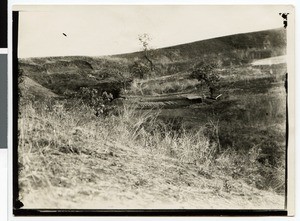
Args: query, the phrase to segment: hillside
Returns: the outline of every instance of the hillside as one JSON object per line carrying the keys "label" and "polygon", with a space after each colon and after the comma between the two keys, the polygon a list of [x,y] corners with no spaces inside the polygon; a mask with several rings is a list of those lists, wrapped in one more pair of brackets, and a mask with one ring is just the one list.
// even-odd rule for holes
{"label": "hillside", "polygon": [[[286,33],[284,28],[255,32],[232,35],[199,41],[178,45],[154,50],[154,54],[153,59],[157,60],[165,58],[170,62],[192,59],[204,59],[210,57],[229,55],[230,58],[236,58],[248,60],[255,59],[261,59],[259,58],[252,58],[251,53],[256,50],[265,50],[267,51],[272,50],[270,57],[285,54],[286,38]],[[115,55],[118,57],[129,59],[137,58],[142,56],[142,52],[129,53],[131,54]]]}
{"label": "hillside", "polygon": [[20,92],[21,92],[23,96],[28,97],[37,97],[43,99],[51,98],[55,98],[59,96],[57,95],[50,90],[44,87],[38,83],[28,77],[25,76],[22,81],[19,85]]}
{"label": "hillside", "polygon": [[[151,51],[150,56],[155,66],[155,70],[151,72],[151,76],[154,77],[177,74],[185,74],[190,71],[194,64],[200,61],[213,61],[224,67],[230,67],[236,65],[249,64],[255,60],[260,59],[283,55],[285,54],[286,36],[285,29],[278,29],[249,33],[233,35],[189,43]],[[76,91],[81,87],[88,87],[97,88],[101,91],[106,90],[112,92],[115,96],[119,95],[118,87],[122,84],[132,81],[134,77],[131,68],[133,64],[137,61],[147,66],[147,63],[143,57],[142,51],[134,53],[100,57],[87,57],[83,56],[65,57],[29,58],[19,60],[19,68],[22,73],[43,86],[50,89],[57,94],[62,95],[67,91]]]}
{"label": "hillside", "polygon": [[[19,104],[20,117],[18,121],[19,137],[18,150],[20,201],[24,203],[24,208],[97,208],[123,208],[234,209],[284,209],[286,190],[286,88],[285,31],[280,29],[228,36],[154,50],[149,54],[156,68],[151,71],[142,52],[120,55],[100,57],[56,57],[20,59],[19,68],[21,97]],[[206,69],[199,74],[217,74],[212,80],[217,85],[208,85],[196,76],[190,76],[194,66],[202,61],[200,69],[210,62],[218,64],[211,70]],[[214,87],[212,93],[210,86]]]}

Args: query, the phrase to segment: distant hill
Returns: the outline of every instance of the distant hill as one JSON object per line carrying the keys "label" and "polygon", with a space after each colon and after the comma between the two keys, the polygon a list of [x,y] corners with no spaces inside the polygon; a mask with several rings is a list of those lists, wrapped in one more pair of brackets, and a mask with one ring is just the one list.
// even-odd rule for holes
{"label": "distant hill", "polygon": [[130,80],[130,75],[128,72],[128,65],[124,59],[105,57],[95,57],[76,56],[72,57],[57,57],[35,58],[19,59],[19,71],[25,76],[37,82],[44,87],[48,88],[58,95],[62,95],[67,91],[77,91],[82,87],[89,87],[98,88],[99,91],[105,90],[112,92],[115,96],[119,93],[116,87],[119,88],[120,84]]}
{"label": "distant hill", "polygon": [[[172,61],[176,60],[189,59],[194,59],[195,57],[202,58],[207,57],[207,55],[211,54],[215,55],[240,53],[241,51],[266,50],[271,50],[278,49],[272,52],[271,56],[276,56],[280,55],[285,54],[286,40],[286,30],[283,28],[279,28],[275,29],[263,31],[238,34],[226,36],[210,39],[193,42],[154,50],[154,58],[159,58],[164,57]],[[140,57],[142,56],[142,52],[136,52],[134,53],[115,55],[118,57],[130,59]],[[245,58],[247,53],[244,53]],[[242,56],[236,56],[239,57],[244,57]]]}
{"label": "distant hill", "polygon": [[[232,35],[199,41],[153,50],[151,51],[149,56],[155,65],[155,70],[152,74],[160,76],[184,73],[188,73],[197,62],[206,61],[218,63],[221,66],[227,66],[249,64],[255,60],[284,55],[286,54],[286,32],[284,28],[255,32]],[[123,82],[130,81],[132,77],[130,71],[130,66],[137,62],[142,62],[147,65],[142,52],[134,52],[134,53],[97,57],[80,56],[58,57],[35,58],[19,59],[19,70],[26,76],[32,79],[44,87],[48,88],[57,94],[62,95],[66,90],[75,91],[82,87],[95,87],[101,90],[114,90]]]}

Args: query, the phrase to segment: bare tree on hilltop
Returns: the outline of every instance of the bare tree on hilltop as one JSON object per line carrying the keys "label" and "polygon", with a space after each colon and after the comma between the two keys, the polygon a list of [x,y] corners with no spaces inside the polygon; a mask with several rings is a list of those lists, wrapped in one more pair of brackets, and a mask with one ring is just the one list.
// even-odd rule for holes
{"label": "bare tree on hilltop", "polygon": [[154,69],[154,65],[150,57],[150,53],[149,53],[151,50],[149,46],[150,40],[151,42],[151,36],[150,38],[149,34],[145,33],[141,35],[139,35],[139,40],[142,45],[144,54],[144,58],[149,62],[150,66],[150,70],[153,71]]}

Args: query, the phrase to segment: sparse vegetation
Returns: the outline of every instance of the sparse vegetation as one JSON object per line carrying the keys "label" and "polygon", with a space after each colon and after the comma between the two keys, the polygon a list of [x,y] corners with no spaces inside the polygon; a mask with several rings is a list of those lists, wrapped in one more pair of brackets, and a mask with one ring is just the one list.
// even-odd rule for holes
{"label": "sparse vegetation", "polygon": [[[19,101],[19,174],[20,200],[30,207],[65,208],[129,208],[132,202],[132,208],[155,208],[159,202],[166,208],[174,208],[273,209],[284,208],[285,177],[286,93],[284,87],[286,64],[253,66],[249,63],[253,60],[251,53],[262,49],[262,42],[268,34],[276,56],[284,51],[280,30],[275,30],[254,34],[232,36],[155,50],[150,65],[140,58],[146,51],[123,55],[94,58],[85,57],[37,58],[20,60]],[[105,100],[103,96],[104,91],[111,95],[111,99]],[[144,49],[148,49],[148,42],[144,41]],[[203,96],[206,86],[209,96]],[[223,94],[217,101],[216,94]],[[248,48],[243,44],[250,41]]]}
{"label": "sparse vegetation", "polygon": [[[91,108],[86,105],[74,105],[70,108],[68,103],[55,101],[54,103],[29,103],[22,107],[22,112],[19,120],[20,130],[19,149],[20,177],[19,182],[22,201],[33,205],[38,205],[40,197],[34,194],[45,190],[44,198],[47,206],[58,207],[63,201],[54,202],[57,197],[70,201],[67,205],[86,203],[90,196],[99,197],[99,203],[104,202],[111,203],[110,198],[102,190],[107,184],[121,191],[127,191],[131,188],[136,188],[146,192],[159,184],[162,192],[165,188],[174,188],[179,185],[186,191],[195,191],[201,186],[205,199],[217,195],[220,201],[238,198],[233,205],[239,208],[244,205],[243,198],[248,196],[251,207],[257,207],[268,208],[279,203],[275,200],[270,202],[267,197],[261,204],[256,204],[268,194],[254,188],[265,188],[267,183],[281,189],[282,181],[276,173],[269,167],[264,167],[259,161],[262,151],[255,146],[245,153],[230,148],[218,153],[215,141],[204,135],[205,128],[200,126],[196,131],[189,131],[180,123],[174,129],[174,121],[165,122],[158,119],[159,113],[150,111],[144,112],[136,110],[135,106],[123,107],[118,117],[112,115],[107,118],[95,117]],[[143,171],[139,162],[133,161],[129,162],[128,158],[136,157],[138,161],[142,161],[147,169],[142,176],[136,174]],[[178,191],[173,197],[192,200],[191,196],[184,196],[184,192]],[[267,168],[271,171],[268,174],[269,180],[261,174],[262,170],[267,173]],[[159,192],[153,192],[153,197],[158,197]],[[72,195],[64,190],[73,189]],[[163,173],[158,171],[162,169],[168,169]],[[129,200],[136,197],[128,195]],[[108,174],[117,173],[117,177]],[[145,199],[152,205],[153,201]],[[230,205],[222,205],[226,209]],[[213,130],[207,133],[215,134]],[[157,178],[151,178],[155,173]],[[131,170],[127,169],[130,163]],[[278,168],[279,173],[284,171]],[[169,175],[164,177],[165,172]]]}

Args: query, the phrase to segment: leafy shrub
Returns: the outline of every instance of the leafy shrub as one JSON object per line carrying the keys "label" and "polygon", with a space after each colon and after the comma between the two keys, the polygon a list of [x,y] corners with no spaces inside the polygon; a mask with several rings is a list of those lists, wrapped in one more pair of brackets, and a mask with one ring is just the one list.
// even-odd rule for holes
{"label": "leafy shrub", "polygon": [[209,89],[210,93],[211,98],[215,92],[215,91],[219,84],[220,78],[220,77],[217,72],[216,74],[215,68],[216,70],[217,65],[213,63],[209,63],[201,62],[197,64],[196,64],[193,69],[190,76],[191,78],[195,78],[196,79],[203,84],[206,84]]}
{"label": "leafy shrub", "polygon": [[73,92],[67,91],[63,94],[69,99],[71,99],[75,102],[79,100],[82,104],[84,104],[88,106],[93,110],[95,115],[98,116],[107,116],[110,114],[114,112],[115,106],[110,104],[107,100],[106,101],[96,88],[91,88],[83,87],[77,92]]}
{"label": "leafy shrub", "polygon": [[134,62],[134,64],[129,67],[130,72],[132,73],[134,77],[138,78],[143,79],[147,76],[150,71],[149,67],[144,64],[141,62]]}

